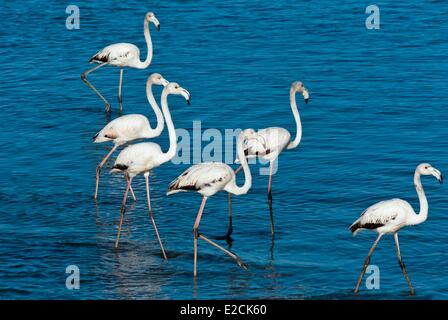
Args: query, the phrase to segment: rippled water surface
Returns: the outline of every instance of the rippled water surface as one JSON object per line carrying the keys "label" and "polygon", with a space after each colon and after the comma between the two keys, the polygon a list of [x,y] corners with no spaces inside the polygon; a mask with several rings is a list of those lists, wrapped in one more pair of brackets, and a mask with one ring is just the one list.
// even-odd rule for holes
{"label": "rippled water surface", "polygon": [[[2,122],[0,164],[0,299],[67,299],[310,298],[350,299],[363,262],[376,235],[366,232],[353,239],[347,228],[366,207],[379,200],[395,197],[405,198],[419,211],[412,176],[416,165],[426,160],[448,175],[447,102],[447,4],[443,1],[375,1],[381,10],[381,30],[365,30],[365,1],[228,1],[220,3],[213,1],[137,1],[113,2],[101,0],[96,2],[76,1],[81,11],[81,29],[72,31],[65,29],[66,5],[52,0],[46,4],[36,1],[2,3],[0,63],[2,68],[0,104]],[[124,113],[146,113],[154,123],[145,96],[145,80],[150,73],[157,72],[187,88],[192,94],[191,108],[180,97],[169,98],[176,127],[192,130],[194,120],[201,120],[202,130],[253,127],[282,126],[295,133],[295,126],[289,106],[288,92],[291,81],[302,80],[312,95],[308,106],[298,100],[303,124],[303,139],[298,149],[282,153],[273,185],[273,207],[277,234],[271,239],[266,195],[267,177],[258,174],[259,165],[253,165],[254,185],[247,195],[234,198],[234,228],[232,249],[250,266],[247,272],[205,242],[199,244],[198,282],[193,283],[193,242],[191,231],[201,196],[191,193],[165,197],[168,183],[189,165],[168,163],[152,172],[152,204],[170,261],[161,261],[158,245],[147,215],[143,177],[134,179],[138,201],[128,206],[119,253],[113,250],[124,178],[103,171],[98,204],[93,201],[95,167],[110,146],[92,143],[91,137],[110,120],[103,111],[103,104],[79,78],[92,54],[107,44],[124,41],[135,43],[146,56],[142,22],[147,10],[154,10],[162,26],[159,34],[153,31],[154,59],[148,70],[125,70],[123,94]],[[423,178],[430,206],[428,222],[401,232],[401,250],[418,298],[447,299],[448,189],[431,178]],[[407,285],[397,263],[392,237],[384,237],[371,262],[381,268],[381,290],[363,290],[360,298],[407,298]],[[224,234],[227,223],[227,200],[224,192],[208,200],[200,232],[212,236]],[[113,104],[111,118],[118,117],[116,97],[119,71],[115,68],[104,68],[89,77]],[[76,264],[81,271],[81,289],[72,291],[65,289],[66,266]],[[169,139],[166,130],[156,141],[166,150]]]}

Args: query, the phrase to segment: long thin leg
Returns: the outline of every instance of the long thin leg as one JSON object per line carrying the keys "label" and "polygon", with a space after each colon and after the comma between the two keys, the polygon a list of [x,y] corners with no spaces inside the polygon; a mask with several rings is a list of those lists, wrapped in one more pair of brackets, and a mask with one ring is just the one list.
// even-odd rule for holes
{"label": "long thin leg", "polygon": [[129,190],[132,196],[134,201],[136,201],[137,200],[134,192],[132,186],[132,182],[133,178],[129,178],[126,174],[125,176],[126,179],[129,183],[129,187],[130,185],[129,189],[131,190]]}
{"label": "long thin leg", "polygon": [[106,162],[108,159],[118,147],[118,145],[114,145],[114,146],[109,152],[97,166],[96,169],[96,184],[94,198],[96,200],[98,196],[99,181],[100,173],[102,167]]}
{"label": "long thin leg", "polygon": [[[230,193],[228,193],[228,200],[229,212],[229,216],[228,229],[226,234],[224,238],[229,238],[233,231],[233,226],[232,207],[232,194]],[[242,166],[240,165],[235,171],[235,175],[236,175],[242,170]]]}
{"label": "long thin leg", "polygon": [[268,186],[268,201],[270,213],[271,230],[271,234],[274,235],[275,231],[274,220],[273,214],[272,199],[272,181],[273,167],[273,163],[271,160],[270,165],[269,181]]}
{"label": "long thin leg", "polygon": [[204,240],[222,251],[228,255],[236,261],[240,267],[246,270],[248,269],[246,264],[242,261],[240,257],[228,250],[224,248],[218,244],[207,238],[201,234],[198,234],[198,237]]}
{"label": "long thin leg", "polygon": [[395,244],[396,244],[397,249],[398,261],[402,271],[410,288],[410,295],[414,295],[414,290],[412,286],[411,282],[407,274],[404,263],[403,262],[401,256],[400,248],[398,238],[398,233],[394,233]]}
{"label": "long thin leg", "polygon": [[105,104],[106,108],[106,112],[109,112],[110,110],[110,105],[103,95],[87,80],[87,75],[96,70],[106,65],[109,65],[106,63],[102,63],[86,71],[82,74],[81,73],[81,78],[97,95],[102,99]]}
{"label": "long thin leg", "polygon": [[122,95],[121,97],[122,84],[124,68],[122,67],[120,67],[120,78],[118,92],[118,100],[120,108],[120,112],[122,112]]}
{"label": "long thin leg", "polygon": [[361,284],[362,279],[368,265],[370,261],[370,257],[375,249],[383,234],[379,234],[377,238],[373,244],[367,256],[361,272],[361,274],[358,280],[356,287],[354,291],[356,293],[358,293],[360,284]]}
{"label": "long thin leg", "polygon": [[228,204],[229,216],[228,229],[226,234],[226,238],[229,238],[231,235],[233,231],[233,225],[232,208],[232,202],[231,193],[228,193]]}
{"label": "long thin leg", "polygon": [[167,260],[167,256],[161,239],[154,219],[153,214],[151,207],[150,197],[149,184],[149,174],[147,171],[144,175],[146,183],[147,196],[148,206],[149,215],[159,242],[164,259]]}
{"label": "long thin leg", "polygon": [[194,240],[194,276],[196,279],[197,273],[197,240],[199,235],[198,230],[198,229],[202,215],[207,199],[207,197],[203,197],[199,211],[193,228]]}
{"label": "long thin leg", "polygon": [[123,199],[122,204],[120,210],[120,220],[117,235],[115,244],[115,248],[118,249],[119,240],[125,212],[126,208],[126,201],[128,194],[128,193],[130,186],[130,181],[129,179],[125,179],[127,180],[127,184]]}

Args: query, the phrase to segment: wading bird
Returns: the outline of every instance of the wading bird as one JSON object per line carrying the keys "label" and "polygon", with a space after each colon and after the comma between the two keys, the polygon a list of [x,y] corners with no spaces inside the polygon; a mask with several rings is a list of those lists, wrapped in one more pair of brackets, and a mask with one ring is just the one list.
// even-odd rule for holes
{"label": "wading bird", "polygon": [[[138,139],[147,139],[159,136],[163,130],[164,124],[163,115],[154,97],[152,90],[152,84],[165,86],[169,83],[160,74],[155,73],[148,77],[146,88],[146,92],[147,98],[155,114],[156,114],[157,124],[156,128],[152,128],[148,119],[144,115],[138,114],[133,114],[125,115],[115,119],[107,124],[106,126],[93,137],[94,143],[99,143],[111,141],[115,144],[110,151],[96,167],[96,185],[94,199],[97,199],[98,193],[100,172],[102,167],[117,148],[126,143]],[[131,185],[130,190],[135,201],[136,198]]]}
{"label": "wading bird", "polygon": [[152,169],[158,167],[164,163],[170,161],[175,155],[177,147],[176,133],[168,106],[167,98],[169,94],[177,95],[181,95],[186,99],[188,104],[190,103],[190,96],[189,92],[181,87],[176,83],[170,83],[163,89],[161,99],[161,104],[169,134],[169,149],[165,154],[159,145],[151,142],[147,142],[131,145],[122,150],[118,156],[111,172],[124,172],[126,178],[127,184],[122,203],[120,213],[120,221],[115,246],[117,249],[118,247],[121,229],[123,222],[125,210],[127,195],[134,177],[139,174],[143,173],[145,177],[149,215],[157,236],[162,252],[164,259],[168,259],[167,258],[162,242],[158,232],[151,207],[149,185],[149,175]]}
{"label": "wading bird", "polygon": [[89,61],[90,63],[94,62],[99,64],[98,65],[88,70],[81,75],[81,79],[104,101],[106,107],[106,111],[110,112],[110,104],[105,98],[87,79],[87,75],[100,68],[107,65],[118,67],[120,67],[120,76],[118,92],[118,100],[120,108],[120,112],[122,112],[122,101],[121,92],[124,68],[124,67],[128,67],[140,69],[145,69],[150,65],[153,55],[153,49],[152,42],[149,30],[149,22],[152,22],[156,27],[159,32],[160,28],[160,23],[152,12],[148,12],[145,16],[144,23],[144,35],[147,46],[147,56],[145,61],[140,61],[140,51],[138,47],[133,44],[127,43],[119,43],[110,45],[104,48],[94,55]]}
{"label": "wading bird", "polygon": [[[281,152],[285,149],[294,149],[299,145],[302,135],[302,127],[299,113],[296,102],[295,96],[297,92],[301,93],[303,95],[305,103],[307,104],[309,99],[309,92],[300,81],[297,81],[292,84],[290,91],[290,104],[296,124],[296,137],[291,142],[291,134],[287,129],[279,127],[271,127],[259,130],[254,134],[252,138],[248,140],[244,151],[248,158],[259,157],[270,162],[269,180],[267,193],[270,207],[271,233],[274,234],[274,225],[272,209],[272,177],[274,164]],[[232,231],[231,214],[231,195],[230,192],[228,196],[229,206],[229,226],[227,236],[230,236]],[[241,165],[235,172],[237,174],[241,169]]]}
{"label": "wading bird", "polygon": [[361,214],[360,218],[353,223],[350,227],[351,232],[355,235],[360,231],[364,229],[374,230],[379,234],[368,254],[355,289],[355,293],[359,292],[359,287],[367,267],[370,261],[370,257],[381,238],[384,234],[393,234],[397,249],[398,261],[402,271],[410,288],[410,294],[414,296],[414,290],[412,286],[401,257],[400,248],[398,238],[398,231],[405,226],[417,225],[426,221],[428,214],[428,203],[421,182],[421,175],[432,175],[441,183],[443,183],[443,178],[441,172],[427,163],[423,163],[417,166],[414,176],[414,182],[420,204],[420,213],[416,214],[411,205],[406,201],[399,199],[393,199],[379,202],[369,207]]}
{"label": "wading bird", "polygon": [[241,259],[235,254],[226,249],[199,233],[199,226],[207,199],[216,193],[223,190],[236,195],[246,194],[251,187],[252,179],[249,167],[245,156],[243,147],[248,138],[254,134],[254,130],[250,129],[246,129],[238,136],[237,150],[237,154],[245,175],[245,181],[242,187],[237,186],[235,174],[231,167],[223,163],[203,163],[194,165],[185,171],[169,185],[168,195],[183,191],[188,191],[190,190],[199,192],[203,197],[195,223],[193,227],[194,243],[194,278],[197,274],[197,242],[198,238],[202,239],[221,250],[235,260],[244,270],[248,268]]}

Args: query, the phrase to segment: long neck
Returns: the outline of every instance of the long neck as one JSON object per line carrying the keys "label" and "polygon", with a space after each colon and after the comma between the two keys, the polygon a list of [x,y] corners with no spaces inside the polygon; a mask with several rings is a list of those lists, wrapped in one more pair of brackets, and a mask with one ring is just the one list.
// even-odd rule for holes
{"label": "long neck", "polygon": [[176,134],[174,126],[168,106],[167,97],[168,97],[168,93],[164,90],[162,93],[161,102],[163,114],[165,119],[168,130],[169,136],[169,144],[170,144],[168,152],[164,153],[163,154],[163,162],[166,162],[171,160],[174,156],[176,152],[177,146],[177,141]]}
{"label": "long neck", "polygon": [[414,182],[418,196],[420,204],[420,212],[418,215],[414,213],[408,224],[410,225],[414,225],[422,223],[427,220],[428,214],[428,204],[427,199],[425,195],[421,181],[420,173],[416,171],[414,177]]}
{"label": "long neck", "polygon": [[291,87],[290,94],[290,103],[293,114],[296,124],[296,136],[294,140],[290,142],[288,146],[287,145],[287,149],[292,149],[297,147],[301,140],[302,136],[302,128],[301,121],[299,113],[296,102],[296,97],[295,99],[296,92],[297,91],[292,88]]}
{"label": "long neck", "polygon": [[148,101],[152,108],[155,114],[156,114],[157,124],[156,128],[149,127],[149,135],[152,137],[158,136],[162,133],[164,126],[164,122],[163,115],[154,97],[152,90],[152,83],[153,82],[149,81],[147,82],[146,91]]}
{"label": "long neck", "polygon": [[152,42],[149,29],[149,24],[147,20],[145,18],[144,23],[144,35],[147,46],[147,56],[145,61],[140,61],[137,63],[136,68],[143,69],[147,68],[150,64],[152,60],[153,54],[153,49]]}
{"label": "long neck", "polygon": [[244,152],[243,143],[244,137],[240,137],[237,144],[237,154],[244,172],[245,180],[243,186],[239,187],[236,183],[236,179],[235,175],[234,175],[231,183],[227,189],[227,191],[236,195],[240,195],[245,194],[248,192],[251,187],[252,183],[252,178],[249,166]]}

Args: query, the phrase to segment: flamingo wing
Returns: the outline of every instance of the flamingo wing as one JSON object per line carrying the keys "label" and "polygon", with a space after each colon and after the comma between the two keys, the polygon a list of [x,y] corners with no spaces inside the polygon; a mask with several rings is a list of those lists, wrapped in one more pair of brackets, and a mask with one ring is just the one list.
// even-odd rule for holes
{"label": "flamingo wing", "polygon": [[362,229],[369,229],[373,230],[381,227],[388,226],[398,226],[402,224],[406,215],[412,208],[406,201],[399,199],[392,199],[390,200],[382,201],[375,204],[366,209],[361,215],[350,227],[351,232],[355,234]]}
{"label": "flamingo wing", "polygon": [[200,163],[192,166],[185,171],[169,185],[168,191],[167,195],[179,192],[192,190],[197,191],[207,191],[207,193],[214,190],[214,193],[223,189],[227,183],[231,180],[234,175],[232,169],[228,166],[222,163]]}
{"label": "flamingo wing", "polygon": [[113,65],[119,66],[123,66],[128,65],[138,59],[140,55],[139,48],[132,44],[128,43],[119,43],[117,44],[113,44],[106,47],[101,50],[90,58],[89,62],[106,63]]}
{"label": "flamingo wing", "polygon": [[128,114],[115,119],[110,122],[100,131],[93,137],[95,143],[103,142],[113,140],[117,143],[123,143],[137,139],[145,138],[149,135],[148,129],[150,126],[149,120],[144,116],[139,114]]}

